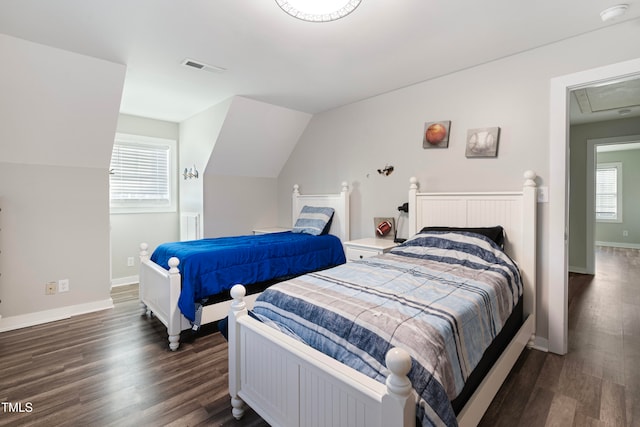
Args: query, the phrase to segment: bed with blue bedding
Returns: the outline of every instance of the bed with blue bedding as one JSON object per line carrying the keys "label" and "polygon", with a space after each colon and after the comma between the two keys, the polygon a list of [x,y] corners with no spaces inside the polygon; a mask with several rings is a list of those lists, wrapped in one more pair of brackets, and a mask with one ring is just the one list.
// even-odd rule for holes
{"label": "bed with blue bedding", "polygon": [[[456,412],[452,403],[464,390],[469,378],[494,344],[496,338],[513,318],[512,314],[522,298],[523,288],[518,268],[495,242],[485,236],[469,232],[423,231],[386,254],[349,263],[330,269],[304,275],[270,287],[255,302],[253,314],[259,319],[331,357],[381,382],[386,379],[385,354],[393,347],[401,347],[411,354],[412,366],[408,376],[419,397],[416,414],[421,425],[457,425]],[[516,319],[516,329],[522,320]]]}
{"label": "bed with blue bedding", "polygon": [[345,262],[345,256],[340,239],[332,234],[314,235],[308,233],[281,232],[266,234],[213,238],[181,242],[165,243],[157,247],[151,257],[152,261],[168,270],[170,257],[177,257],[180,261],[180,270],[182,278],[182,288],[178,302],[178,306],[183,315],[192,322],[196,322],[196,313],[199,305],[205,302],[207,298],[229,290],[234,284],[241,283],[249,284],[262,283],[282,278],[289,278],[302,274],[335,266]]}

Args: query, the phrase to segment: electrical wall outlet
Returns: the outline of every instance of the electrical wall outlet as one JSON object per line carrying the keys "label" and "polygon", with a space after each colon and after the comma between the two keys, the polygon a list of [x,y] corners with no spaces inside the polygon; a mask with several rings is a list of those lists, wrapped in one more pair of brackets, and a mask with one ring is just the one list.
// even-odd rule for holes
{"label": "electrical wall outlet", "polygon": [[131,267],[135,265],[134,262],[134,257],[128,257],[127,262],[127,266]]}
{"label": "electrical wall outlet", "polygon": [[45,287],[45,295],[52,295],[56,294],[57,288],[57,283],[54,281],[50,282],[47,282],[46,286]]}
{"label": "electrical wall outlet", "polygon": [[623,230],[622,235],[623,233],[623,237],[628,237],[629,235],[629,234],[628,230]]}
{"label": "electrical wall outlet", "polygon": [[58,281],[58,292],[60,293],[69,291],[69,279],[62,279]]}
{"label": "electrical wall outlet", "polygon": [[541,186],[537,188],[537,202],[540,203],[549,203],[548,187],[544,186]]}

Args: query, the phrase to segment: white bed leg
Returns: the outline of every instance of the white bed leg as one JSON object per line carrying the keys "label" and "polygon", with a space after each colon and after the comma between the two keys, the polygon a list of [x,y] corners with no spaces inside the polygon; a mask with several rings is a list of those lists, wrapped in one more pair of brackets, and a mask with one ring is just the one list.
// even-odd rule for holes
{"label": "white bed leg", "polygon": [[148,309],[145,303],[141,300],[139,302],[139,308],[140,316],[144,316],[148,314]]}
{"label": "white bed leg", "polygon": [[169,343],[169,346],[172,351],[176,351],[178,348],[180,344],[179,339],[180,341],[180,336],[179,334],[177,335],[169,335],[168,339]]}
{"label": "white bed leg", "polygon": [[[139,291],[140,313],[141,316],[145,315],[149,316],[149,311],[146,304],[143,302],[144,290],[143,288],[144,284],[144,278],[140,276],[139,281]],[[142,272],[142,263],[149,260],[148,245],[147,243],[141,243],[140,248],[139,257],[141,265],[141,274]]]}
{"label": "white bed leg", "polygon": [[526,346],[526,347],[530,349],[535,348],[536,337],[535,333],[533,334],[532,334]]}
{"label": "white bed leg", "polygon": [[232,409],[232,413],[233,417],[237,420],[239,420],[243,417],[245,410],[245,405],[243,400],[237,397],[232,397],[231,400]]}
{"label": "white bed leg", "polygon": [[246,291],[243,286],[238,284],[232,287],[230,294],[233,299],[228,319],[228,333],[229,345],[228,349],[229,371],[229,392],[231,397],[232,413],[233,417],[238,420],[241,419],[245,411],[245,405],[242,399],[238,395],[240,388],[240,367],[241,343],[237,319],[248,314],[247,308],[244,299]]}
{"label": "white bed leg", "polygon": [[172,257],[168,260],[170,281],[169,300],[169,313],[167,329],[168,334],[169,346],[172,351],[176,351],[180,344],[179,344],[181,328],[181,313],[178,307],[178,301],[180,294],[181,282],[180,273],[178,267],[180,262],[178,258]]}

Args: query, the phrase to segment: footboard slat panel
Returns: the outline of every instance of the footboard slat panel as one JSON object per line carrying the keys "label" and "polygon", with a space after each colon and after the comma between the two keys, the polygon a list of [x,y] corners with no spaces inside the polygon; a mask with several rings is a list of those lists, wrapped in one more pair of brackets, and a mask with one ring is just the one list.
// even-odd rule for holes
{"label": "footboard slat panel", "polygon": [[140,281],[141,285],[139,291],[140,293],[139,298],[156,317],[166,326],[168,326],[169,318],[170,296],[168,291],[169,283],[169,272],[148,261],[142,261],[140,271]]}
{"label": "footboard slat panel", "polygon": [[[252,408],[264,416],[266,421],[272,425],[291,426],[354,426],[373,427],[380,426],[381,419],[380,412],[382,396],[385,392],[385,386],[365,376],[356,379],[338,370],[327,370],[327,364],[344,366],[322,354],[317,355],[308,352],[308,347],[288,337],[284,345],[290,349],[285,351],[279,341],[270,338],[271,328],[245,316],[241,319],[240,340],[242,348],[240,364],[240,389],[237,394]],[[291,352],[292,343],[294,348],[300,346],[303,353]],[[263,329],[258,333],[254,328]],[[248,328],[245,322],[252,323]]]}
{"label": "footboard slat panel", "polygon": [[265,408],[270,415],[269,423],[275,425],[293,425],[298,418],[297,405],[289,399],[297,397],[298,387],[298,373],[295,364],[290,362],[288,358],[284,357],[276,346],[251,331],[243,330],[240,337],[244,350],[241,362],[241,390],[240,395],[252,408]]}
{"label": "footboard slat panel", "polygon": [[380,422],[368,418],[366,413],[372,413],[367,408],[365,403],[346,393],[341,389],[324,378],[313,369],[305,369],[301,367],[300,373],[301,377],[300,404],[300,426],[305,427],[330,426],[342,426],[365,427],[375,425]]}
{"label": "footboard slat panel", "polygon": [[287,370],[287,360],[281,357],[276,348],[267,342],[252,335],[248,339],[246,333],[241,336],[244,347],[249,354],[259,357],[245,357],[242,361],[242,389],[246,398],[254,400],[261,407],[267,407],[277,423],[286,423],[286,419],[296,418],[296,414],[290,412],[287,406],[287,394],[290,390],[286,379],[289,374]]}

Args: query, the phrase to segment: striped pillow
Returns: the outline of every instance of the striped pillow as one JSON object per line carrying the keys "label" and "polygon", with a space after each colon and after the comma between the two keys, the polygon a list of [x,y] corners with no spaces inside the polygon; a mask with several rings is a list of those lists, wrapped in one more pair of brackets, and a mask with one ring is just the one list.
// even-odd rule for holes
{"label": "striped pillow", "polygon": [[334,209],[329,207],[319,207],[307,206],[305,205],[302,209],[298,218],[297,219],[292,231],[296,233],[305,233],[313,235],[320,235],[327,232],[334,213]]}

